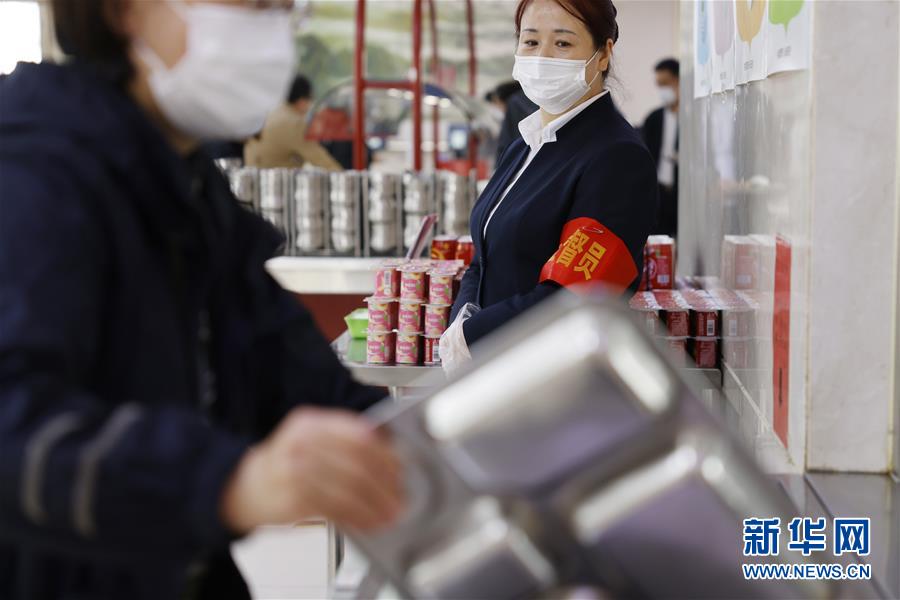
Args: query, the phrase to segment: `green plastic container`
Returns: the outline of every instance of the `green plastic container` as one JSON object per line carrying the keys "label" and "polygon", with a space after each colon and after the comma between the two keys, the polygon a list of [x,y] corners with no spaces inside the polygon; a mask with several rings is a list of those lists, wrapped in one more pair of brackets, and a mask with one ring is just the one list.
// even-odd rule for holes
{"label": "green plastic container", "polygon": [[364,339],[367,337],[368,319],[368,309],[364,308],[359,308],[344,317],[344,319],[347,325],[351,338],[356,339]]}

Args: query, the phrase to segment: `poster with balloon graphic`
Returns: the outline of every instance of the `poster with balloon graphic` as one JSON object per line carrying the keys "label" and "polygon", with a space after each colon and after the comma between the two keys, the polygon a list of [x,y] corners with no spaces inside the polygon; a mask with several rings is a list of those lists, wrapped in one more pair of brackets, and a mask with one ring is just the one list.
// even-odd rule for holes
{"label": "poster with balloon graphic", "polygon": [[766,22],[767,50],[767,75],[786,71],[808,69],[810,60],[811,24],[811,9],[809,0],[769,0]]}
{"label": "poster with balloon graphic", "polygon": [[764,25],[767,18],[767,12],[768,4],[767,0],[735,0],[736,37],[735,42],[735,79],[737,84],[745,84],[751,81],[761,80],[767,78],[767,29]]}
{"label": "poster with balloon graphic", "polygon": [[710,18],[709,14],[710,4],[709,0],[697,0],[694,4],[694,31],[695,35],[694,46],[694,98],[701,98],[709,95],[711,90],[711,75],[712,69],[710,53]]}
{"label": "poster with balloon graphic", "polygon": [[711,2],[713,50],[712,57],[712,75],[711,88],[713,93],[723,92],[734,89],[735,83],[735,7],[734,0],[718,0]]}

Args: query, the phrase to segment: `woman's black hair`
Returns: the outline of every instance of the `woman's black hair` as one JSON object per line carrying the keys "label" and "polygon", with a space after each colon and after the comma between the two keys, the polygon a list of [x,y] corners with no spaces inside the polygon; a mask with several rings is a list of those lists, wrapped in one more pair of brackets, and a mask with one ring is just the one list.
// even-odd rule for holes
{"label": "woman's black hair", "polygon": [[122,0],[52,0],[51,5],[53,20],[58,42],[63,52],[75,59],[93,66],[101,73],[117,84],[124,85],[134,76],[134,69],[128,54],[130,41],[119,25],[123,4]]}

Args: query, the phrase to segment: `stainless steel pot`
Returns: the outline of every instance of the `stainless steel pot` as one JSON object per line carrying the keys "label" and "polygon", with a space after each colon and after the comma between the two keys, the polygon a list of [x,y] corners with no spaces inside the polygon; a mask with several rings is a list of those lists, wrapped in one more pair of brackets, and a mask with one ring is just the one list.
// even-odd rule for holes
{"label": "stainless steel pot", "polygon": [[243,160],[239,158],[220,158],[214,160],[214,163],[223,173],[228,174],[232,171],[243,166]]}
{"label": "stainless steel pot", "polygon": [[316,215],[321,215],[324,210],[325,200],[324,187],[319,176],[313,173],[302,171],[296,171],[293,177],[293,194],[295,211],[297,214]]}
{"label": "stainless steel pot", "polygon": [[290,169],[282,169],[260,169],[259,173],[260,189],[260,208],[264,210],[271,209],[281,209],[286,206],[291,195],[292,174]]}
{"label": "stainless steel pot", "polygon": [[332,204],[347,205],[355,205],[360,202],[361,196],[362,186],[365,180],[365,173],[361,171],[345,171],[330,174],[330,199]]}
{"label": "stainless steel pot", "polygon": [[356,232],[333,228],[331,232],[331,240],[333,249],[339,252],[349,252],[355,250],[357,243],[357,237]]}
{"label": "stainless steel pot", "polygon": [[259,200],[259,173],[257,168],[253,167],[243,167],[234,169],[229,172],[229,179],[232,192],[239,201],[243,204],[254,209],[258,206]]}
{"label": "stainless steel pot", "polygon": [[377,200],[370,199],[368,214],[369,221],[383,223],[397,223],[398,218],[396,198],[388,200],[384,199]]}
{"label": "stainless steel pot", "polygon": [[395,249],[398,243],[398,239],[399,226],[395,223],[373,223],[371,226],[369,244],[372,250],[378,252],[384,252]]}
{"label": "stainless steel pot", "polygon": [[325,238],[323,227],[311,229],[296,229],[295,247],[304,252],[309,252],[323,249]]}
{"label": "stainless steel pot", "polygon": [[315,230],[323,231],[325,222],[321,215],[312,216],[302,215],[296,215],[294,220],[296,229]]}
{"label": "stainless steel pot", "polygon": [[435,177],[433,174],[425,173],[415,173],[407,172],[404,175],[403,195],[404,193],[403,207],[406,212],[426,213],[434,210],[436,205],[436,192]]}
{"label": "stainless steel pot", "polygon": [[286,231],[286,221],[284,211],[279,209],[264,209],[260,211],[262,217],[283,231]]}

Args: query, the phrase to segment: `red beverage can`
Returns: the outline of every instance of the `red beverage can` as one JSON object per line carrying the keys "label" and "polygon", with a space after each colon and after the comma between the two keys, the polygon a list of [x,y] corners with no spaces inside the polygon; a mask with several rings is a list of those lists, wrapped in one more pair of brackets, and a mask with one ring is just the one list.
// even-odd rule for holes
{"label": "red beverage can", "polygon": [[661,289],[672,289],[674,282],[674,266],[675,240],[669,236],[659,235],[648,236],[646,247],[648,288],[652,290]]}
{"label": "red beverage can", "polygon": [[677,366],[682,367],[687,364],[687,337],[675,336],[664,337],[664,342],[669,352],[669,355],[675,364]]}
{"label": "red beverage can", "polygon": [[660,316],[666,324],[671,337],[688,337],[690,329],[690,309],[688,304],[683,297],[680,292],[669,290],[654,291],[653,294],[661,308]]}
{"label": "red beverage can", "polygon": [[429,337],[424,337],[424,364],[430,366],[441,365],[440,351],[439,349],[440,337]]}
{"label": "red beverage can", "polygon": [[470,265],[474,257],[474,244],[471,236],[463,236],[458,239],[456,250],[455,258],[463,261],[465,266]]}
{"label": "red beverage can", "polygon": [[705,291],[693,290],[685,290],[681,293],[690,307],[690,323],[691,335],[695,337],[717,337],[720,335],[719,326],[720,322],[717,305]]}
{"label": "red beverage can", "polygon": [[433,237],[431,245],[430,258],[438,260],[451,260],[456,258],[458,243],[456,236],[444,235]]}
{"label": "red beverage can", "polygon": [[698,368],[716,368],[718,359],[718,340],[714,337],[697,337],[692,340],[692,355],[695,363]]}

